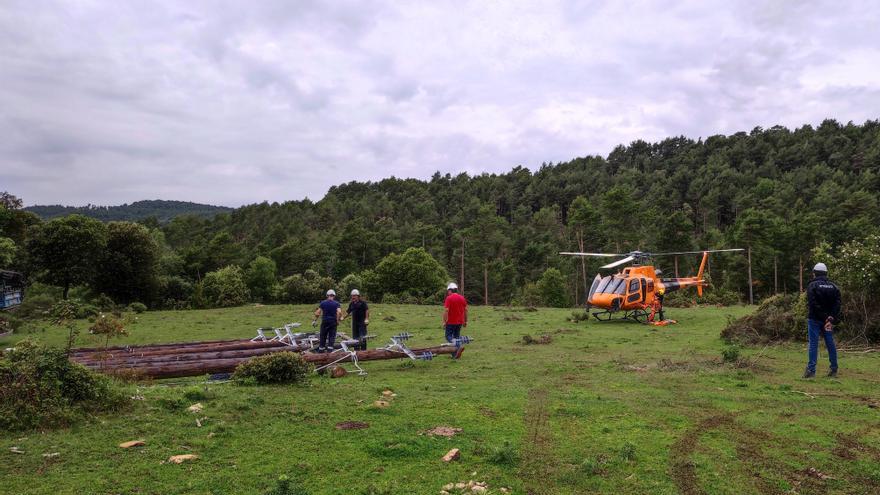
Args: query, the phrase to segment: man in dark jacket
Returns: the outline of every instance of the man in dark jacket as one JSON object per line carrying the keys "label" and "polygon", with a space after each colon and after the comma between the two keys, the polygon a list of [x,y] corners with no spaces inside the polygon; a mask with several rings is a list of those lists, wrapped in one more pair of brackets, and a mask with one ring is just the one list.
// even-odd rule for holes
{"label": "man in dark jacket", "polygon": [[342,319],[351,316],[352,320],[352,338],[359,341],[356,348],[362,350],[367,350],[367,345],[366,341],[367,333],[367,327],[369,324],[369,308],[367,302],[361,299],[360,293],[357,289],[351,290],[351,301],[347,309],[346,314]]}
{"label": "man in dark jacket", "polygon": [[841,300],[840,292],[836,285],[827,278],[827,266],[823,263],[817,263],[813,269],[814,278],[807,287],[807,295],[808,317],[807,322],[809,342],[808,355],[808,362],[803,378],[811,378],[815,377],[820,335],[824,340],[829,354],[830,368],[827,377],[837,377],[838,368],[837,353],[833,335],[833,327],[840,320]]}

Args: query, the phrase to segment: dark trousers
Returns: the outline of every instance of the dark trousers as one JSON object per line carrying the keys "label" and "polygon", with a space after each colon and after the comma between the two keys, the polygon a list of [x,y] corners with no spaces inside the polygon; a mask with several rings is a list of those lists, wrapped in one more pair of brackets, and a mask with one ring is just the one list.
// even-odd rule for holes
{"label": "dark trousers", "polygon": [[319,348],[323,348],[327,347],[331,349],[334,347],[337,331],[337,326],[338,324],[336,320],[322,320],[320,329],[319,340]]}
{"label": "dark trousers", "polygon": [[827,348],[830,364],[830,370],[834,371],[838,370],[837,352],[834,340],[833,333],[823,330],[824,322],[818,320],[808,319],[808,338],[809,342],[808,349],[808,358],[807,371],[815,374],[818,357],[819,338],[824,339]]}
{"label": "dark trousers", "polygon": [[367,348],[366,338],[367,334],[367,326],[362,322],[352,321],[352,339],[360,340],[357,345],[357,349],[366,350]]}
{"label": "dark trousers", "polygon": [[460,334],[462,326],[461,324],[446,324],[445,329],[445,337],[447,342],[450,343],[455,339],[460,338]]}

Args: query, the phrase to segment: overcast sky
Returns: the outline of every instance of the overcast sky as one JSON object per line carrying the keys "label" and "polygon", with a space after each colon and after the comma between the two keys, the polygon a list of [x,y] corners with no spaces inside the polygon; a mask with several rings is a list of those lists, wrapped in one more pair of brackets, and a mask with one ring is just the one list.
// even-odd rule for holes
{"label": "overcast sky", "polygon": [[66,2],[0,1],[0,186],[32,204],[117,204],[143,199],[175,199],[226,205],[322,197],[331,185],[393,176],[427,178],[434,172],[504,172],[519,164],[530,168],[592,154],[607,155],[617,144],[682,135],[694,138],[780,124],[791,128],[829,118],[860,123],[880,116],[880,2],[741,1],[647,2],[465,2],[271,1]]}

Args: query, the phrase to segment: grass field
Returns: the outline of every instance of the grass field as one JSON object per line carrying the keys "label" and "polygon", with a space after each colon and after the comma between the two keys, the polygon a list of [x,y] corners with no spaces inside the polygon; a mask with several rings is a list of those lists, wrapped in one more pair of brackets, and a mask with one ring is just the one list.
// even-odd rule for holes
{"label": "grass field", "polygon": [[[805,358],[804,345],[744,350],[739,364],[723,363],[718,335],[728,316],[744,315],[747,308],[670,309],[669,314],[681,324],[657,328],[628,323],[569,322],[570,310],[541,309],[536,312],[477,307],[465,333],[475,338],[459,362],[443,356],[431,362],[364,362],[369,377],[315,378],[309,386],[242,387],[230,384],[203,384],[197,379],[129,386],[135,399],[129,411],[64,430],[0,434],[0,494],[261,494],[281,475],[289,475],[311,494],[438,494],[447,482],[486,481],[490,493],[549,494],[614,493],[880,493],[880,355],[843,352],[840,379],[800,380]],[[220,310],[143,313],[124,342],[141,343],[250,337],[256,327],[310,320],[308,306],[263,306]],[[375,305],[371,328],[381,346],[391,334],[406,330],[416,334],[413,346],[437,344],[442,340],[438,307]],[[30,335],[62,346],[64,331],[49,327]],[[453,438],[431,437],[421,433],[440,425],[463,429]],[[170,455],[196,453],[200,459],[179,465],[163,463]],[[387,409],[377,409],[371,405],[387,389],[397,394]],[[370,423],[368,429],[340,431],[334,425],[347,420]],[[522,336],[551,335],[548,345],[523,345]],[[439,459],[453,446],[462,450],[460,462],[444,463]],[[144,438],[145,447],[123,450],[117,443]],[[198,416],[185,409],[195,401],[205,405]],[[22,336],[0,341],[5,348]],[[820,361],[820,375],[827,369],[827,361]]]}

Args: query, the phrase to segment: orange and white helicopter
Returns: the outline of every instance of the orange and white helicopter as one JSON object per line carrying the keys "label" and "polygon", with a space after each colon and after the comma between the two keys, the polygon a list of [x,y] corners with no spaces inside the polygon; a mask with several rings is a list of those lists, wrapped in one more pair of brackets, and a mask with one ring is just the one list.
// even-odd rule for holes
{"label": "orange and white helicopter", "polygon": [[[710,253],[743,251],[743,249],[721,249],[716,250],[652,253],[637,251],[623,254],[572,252],[561,252],[560,255],[599,257],[623,257],[623,258],[603,266],[599,269],[612,269],[628,263],[634,264],[613,275],[602,276],[597,274],[589,291],[586,302],[586,309],[599,308],[603,310],[591,313],[597,320],[606,321],[613,319],[615,314],[622,311],[622,319],[629,319],[642,323],[661,325],[675,322],[663,318],[663,298],[666,293],[689,287],[696,287],[698,296],[702,296],[703,290],[709,284],[702,278]],[[688,254],[703,254],[697,275],[693,277],[669,278],[660,278],[661,270],[656,270],[653,265],[643,263],[656,256],[675,256]]]}

